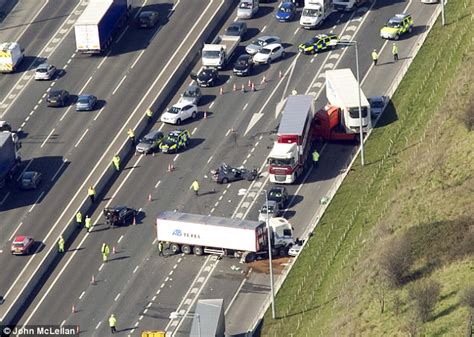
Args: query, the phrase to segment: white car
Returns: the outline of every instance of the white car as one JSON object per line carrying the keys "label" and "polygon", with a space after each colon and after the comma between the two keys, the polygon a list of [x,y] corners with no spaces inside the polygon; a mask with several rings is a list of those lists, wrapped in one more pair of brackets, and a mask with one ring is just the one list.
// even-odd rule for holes
{"label": "white car", "polygon": [[439,0],[421,0],[422,3],[428,4],[432,4],[439,3]]}
{"label": "white car", "polygon": [[195,119],[197,115],[198,110],[196,104],[191,104],[185,101],[180,101],[167,110],[161,117],[161,122],[172,124],[180,125],[183,121],[190,118]]}
{"label": "white car", "polygon": [[296,244],[292,246],[291,247],[288,252],[288,255],[291,256],[296,257],[300,252],[302,248],[302,244]]}
{"label": "white car", "polygon": [[39,65],[36,69],[34,77],[35,80],[48,80],[52,79],[52,78],[56,72],[56,67],[53,65],[46,63],[44,63]]}
{"label": "white car", "polygon": [[285,52],[283,46],[279,43],[274,43],[266,46],[265,46],[253,56],[253,59],[254,63],[261,64],[270,64],[273,60],[282,58],[285,56]]}
{"label": "white car", "polygon": [[264,47],[270,44],[276,43],[280,43],[281,41],[279,37],[275,36],[262,36],[255,40],[245,48],[246,52],[251,55],[254,55]]}

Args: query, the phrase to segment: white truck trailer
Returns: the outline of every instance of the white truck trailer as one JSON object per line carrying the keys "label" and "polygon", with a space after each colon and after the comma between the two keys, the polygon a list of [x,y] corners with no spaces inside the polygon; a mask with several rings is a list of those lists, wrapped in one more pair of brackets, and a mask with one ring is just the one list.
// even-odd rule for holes
{"label": "white truck trailer", "polygon": [[129,15],[131,8],[131,0],[91,0],[76,22],[74,27],[75,31],[76,49],[80,53],[98,54],[107,49],[111,43],[114,35],[119,28],[123,27]]}
{"label": "white truck trailer", "polygon": [[0,73],[12,73],[16,71],[18,66],[24,58],[24,53],[20,46],[17,42],[5,42],[0,44]]}
{"label": "white truck trailer", "polygon": [[300,24],[303,28],[308,29],[313,29],[321,25],[321,24],[330,14],[332,10],[332,0],[305,0],[305,5],[302,12],[300,19]]}
{"label": "white truck trailer", "polygon": [[[349,68],[342,69],[330,70],[326,71],[326,93],[329,104],[340,108],[343,115],[343,124],[346,129],[346,133],[358,133],[361,122],[359,118],[359,86],[355,77]],[[371,128],[370,105],[361,88],[360,93],[360,101],[362,116],[362,124],[363,132],[367,132]]]}
{"label": "white truck trailer", "polygon": [[202,50],[202,66],[207,67],[213,67],[218,69],[222,69],[228,62],[232,57],[236,48],[241,40],[240,36],[233,36],[219,35],[215,37],[211,44],[205,44]]}
{"label": "white truck trailer", "polygon": [[[156,218],[157,240],[163,242],[169,242],[172,253],[179,253],[201,255],[205,253],[239,257],[246,262],[250,262],[260,258],[266,258],[268,251],[268,237],[266,224],[262,222],[201,215],[177,212],[166,211],[160,213]],[[272,252],[276,255],[286,256],[289,249],[294,243],[292,226],[285,218],[271,218],[269,222]]]}
{"label": "white truck trailer", "polygon": [[356,9],[360,6],[366,3],[368,3],[372,0],[333,0],[334,8],[339,11],[352,11]]}

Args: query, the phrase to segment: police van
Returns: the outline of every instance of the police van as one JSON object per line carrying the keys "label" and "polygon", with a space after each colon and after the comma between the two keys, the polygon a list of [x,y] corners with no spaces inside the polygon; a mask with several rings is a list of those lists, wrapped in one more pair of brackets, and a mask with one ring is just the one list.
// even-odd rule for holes
{"label": "police van", "polygon": [[24,56],[23,51],[20,46],[17,42],[5,42],[0,44],[0,73],[10,73],[15,72],[19,63],[23,60]]}

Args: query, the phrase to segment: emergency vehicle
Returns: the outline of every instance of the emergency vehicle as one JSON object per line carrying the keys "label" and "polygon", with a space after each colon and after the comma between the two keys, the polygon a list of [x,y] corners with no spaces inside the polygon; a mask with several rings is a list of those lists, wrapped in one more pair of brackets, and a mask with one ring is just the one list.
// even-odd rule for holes
{"label": "emergency vehicle", "polygon": [[299,51],[304,54],[314,54],[318,52],[324,51],[335,47],[339,41],[338,35],[334,34],[318,34],[306,42],[299,45]]}
{"label": "emergency vehicle", "polygon": [[0,44],[0,73],[12,73],[16,71],[18,66],[24,58],[24,53],[20,46],[17,42],[6,42]]}
{"label": "emergency vehicle", "polygon": [[404,13],[402,14],[397,14],[389,20],[381,30],[380,33],[381,38],[398,40],[401,37],[399,36],[407,33],[411,33],[413,29],[414,23],[412,16],[409,14]]}

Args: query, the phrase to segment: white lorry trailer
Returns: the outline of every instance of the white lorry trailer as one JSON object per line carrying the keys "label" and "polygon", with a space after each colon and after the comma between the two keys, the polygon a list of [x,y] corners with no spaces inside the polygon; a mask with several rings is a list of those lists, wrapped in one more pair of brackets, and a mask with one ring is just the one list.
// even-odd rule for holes
{"label": "white lorry trailer", "polygon": [[[163,242],[169,242],[172,253],[179,253],[201,255],[205,253],[239,257],[245,262],[250,262],[260,258],[266,258],[268,253],[268,237],[266,224],[262,222],[201,215],[177,212],[166,211],[160,213],[156,218],[157,240]],[[292,226],[285,218],[271,218],[269,222],[272,252],[276,255],[286,256],[289,249],[294,243]]]}
{"label": "white lorry trailer", "polygon": [[0,134],[0,188],[4,187],[7,181],[12,179],[14,174],[17,170],[21,162],[21,155],[20,153],[21,143],[19,142],[18,135],[9,131],[2,131]]}
{"label": "white lorry trailer", "polygon": [[[350,68],[342,69],[330,70],[326,71],[326,93],[329,104],[340,108],[343,115],[344,126],[346,130],[346,133],[355,133],[359,132],[359,128],[361,123],[359,117],[359,86],[356,79]],[[367,132],[371,128],[370,105],[362,90],[360,90],[360,101],[362,116],[362,124],[363,132]]]}
{"label": "white lorry trailer", "polygon": [[17,42],[5,42],[0,44],[0,73],[12,73],[16,71],[18,66],[24,58],[24,53],[20,46]]}
{"label": "white lorry trailer", "polygon": [[91,0],[83,12],[77,20],[74,27],[75,31],[76,49],[80,53],[98,54],[107,49],[111,43],[114,35],[117,30],[125,24],[131,9],[131,0]]}
{"label": "white lorry trailer", "polygon": [[300,19],[300,24],[303,28],[308,29],[313,29],[321,25],[321,24],[330,14],[332,10],[332,0],[305,0],[305,5],[302,12]]}
{"label": "white lorry trailer", "polygon": [[233,36],[219,35],[215,37],[211,44],[205,44],[202,50],[202,66],[207,67],[213,67],[218,69],[222,69],[228,62],[232,57],[236,48],[241,40],[240,36]]}
{"label": "white lorry trailer", "polygon": [[369,0],[333,0],[333,4],[335,9],[339,11],[352,11],[356,9],[365,3],[369,3],[371,1]]}

